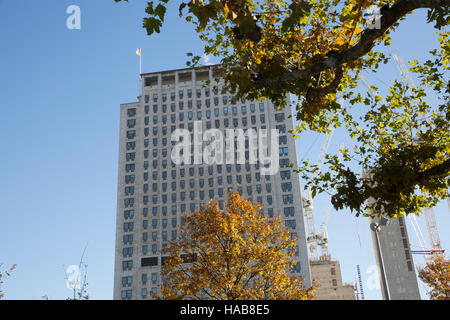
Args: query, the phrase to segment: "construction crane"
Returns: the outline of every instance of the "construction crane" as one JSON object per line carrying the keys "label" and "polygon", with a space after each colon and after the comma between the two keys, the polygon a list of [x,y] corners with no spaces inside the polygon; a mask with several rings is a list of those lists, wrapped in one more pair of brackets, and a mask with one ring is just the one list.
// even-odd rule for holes
{"label": "construction crane", "polygon": [[360,295],[361,300],[365,300],[363,286],[362,278],[361,276],[360,265],[355,266],[357,267],[357,271],[359,287]]}
{"label": "construction crane", "polygon": [[364,86],[368,90],[368,94],[369,94],[371,98],[375,98],[375,94],[373,90],[370,86],[367,80],[364,76],[360,74],[359,76],[358,74],[358,78]]}
{"label": "construction crane", "polygon": [[328,238],[327,227],[329,214],[331,210],[331,201],[330,201],[326,212],[324,222],[322,222],[318,239],[318,244],[321,248],[321,254],[320,258],[321,260],[325,260],[330,258],[330,256],[328,252]]}
{"label": "construction crane", "polygon": [[[302,199],[302,202],[307,223],[308,234],[307,239],[307,243],[309,243],[310,256],[312,260],[317,260],[317,244],[322,245],[323,241],[321,234],[318,233],[314,223],[313,208],[313,199],[311,191],[311,188],[308,188],[305,193],[305,195]],[[334,132],[333,128],[325,137],[324,141],[322,145],[317,164],[319,170],[322,165],[325,155],[328,149],[331,138]]]}
{"label": "construction crane", "polygon": [[403,80],[403,83],[409,88],[413,86],[414,84],[412,77],[411,77],[408,69],[403,61],[403,59],[392,52],[391,55],[393,58],[395,62],[400,75]]}
{"label": "construction crane", "polygon": [[415,215],[409,215],[413,229],[419,241],[420,245],[420,247],[424,248],[426,244],[426,242],[421,230],[421,229],[418,223]]}
{"label": "construction crane", "polygon": [[[319,235],[315,226],[313,212],[313,199],[311,191],[311,188],[306,190],[305,198],[303,196],[303,207],[305,211],[305,216],[306,218],[308,231],[307,242],[310,245],[309,250],[310,248],[311,259],[317,259],[317,243],[321,240]],[[331,139],[332,133],[327,134],[323,143],[317,165],[319,170],[322,164],[323,159],[327,151]]]}
{"label": "construction crane", "polygon": [[[320,260],[326,260],[330,259],[330,256],[328,252],[328,232],[327,234],[328,219],[332,208],[331,203],[331,198],[329,202],[328,200],[328,206],[326,211],[324,220],[321,225],[320,229],[320,233],[318,234],[316,238],[317,238],[316,242],[321,248],[321,253]],[[342,157],[342,151],[344,147],[343,143],[341,143],[338,150],[338,160],[340,161]]]}
{"label": "construction crane", "polygon": [[[442,249],[439,235],[436,223],[434,211],[432,208],[423,208],[423,211],[427,227],[428,233],[430,240],[431,248],[438,251]],[[408,69],[403,61],[403,59],[395,54],[396,53],[391,53],[392,56],[396,64],[400,74],[403,80],[403,83],[408,87],[413,87],[414,83],[411,77]]]}
{"label": "construction crane", "polygon": [[[437,249],[419,245],[412,244],[409,246],[414,247],[418,247],[422,249],[422,250],[411,250],[411,253],[414,254],[434,255],[438,254],[442,254],[446,251],[442,249]],[[426,250],[423,250],[424,248]]]}
{"label": "construction crane", "polygon": [[[439,252],[441,249],[440,239],[435,219],[434,210],[431,208],[423,208],[423,211],[426,222],[428,233],[430,240],[432,250],[435,250],[432,252]],[[391,53],[399,72],[404,84],[409,88],[414,85],[413,79],[411,77],[408,69],[403,61],[403,59],[394,53]],[[420,242],[424,240],[420,230],[420,228],[415,218],[412,218],[411,221],[415,232]],[[364,77],[361,75],[359,77],[362,83],[368,90],[370,95],[373,97],[373,91],[372,89]],[[450,200],[447,199],[449,206],[450,210]]]}
{"label": "construction crane", "polygon": [[439,235],[437,227],[434,212],[435,211],[431,208],[423,208],[424,210],[424,214],[428,232],[429,234],[431,247],[434,249],[442,249]]}

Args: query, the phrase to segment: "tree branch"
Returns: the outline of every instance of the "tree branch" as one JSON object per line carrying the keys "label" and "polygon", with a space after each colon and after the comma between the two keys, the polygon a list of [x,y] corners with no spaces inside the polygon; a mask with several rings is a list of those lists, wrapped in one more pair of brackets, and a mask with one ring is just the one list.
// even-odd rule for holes
{"label": "tree branch", "polygon": [[386,31],[407,14],[415,9],[424,8],[432,8],[446,6],[450,6],[450,0],[400,0],[391,7],[384,10],[380,21],[381,27],[378,29],[367,29],[362,33],[360,41],[351,48],[339,52],[335,52],[323,59],[316,62],[309,68],[300,70],[294,70],[277,77],[263,78],[255,80],[256,83],[265,87],[274,86],[279,86],[281,83],[302,80],[308,80],[314,75],[329,69],[333,69],[346,63],[357,60],[367,54],[374,47],[376,40],[382,36]]}
{"label": "tree branch", "polygon": [[441,164],[431,168],[418,174],[418,183],[420,184],[424,183],[429,180],[434,178],[440,176],[447,174],[450,172],[450,158],[449,158]]}
{"label": "tree branch", "polygon": [[343,69],[340,65],[336,69],[334,79],[332,83],[325,87],[318,87],[320,88],[310,87],[307,91],[306,96],[306,100],[309,102],[333,92],[336,92],[337,88],[339,85],[342,79],[344,72],[343,74]]}

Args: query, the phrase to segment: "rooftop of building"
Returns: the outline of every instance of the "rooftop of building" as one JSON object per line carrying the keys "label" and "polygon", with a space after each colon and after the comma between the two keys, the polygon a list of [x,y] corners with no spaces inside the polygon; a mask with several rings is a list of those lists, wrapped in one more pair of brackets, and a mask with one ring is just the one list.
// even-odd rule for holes
{"label": "rooftop of building", "polygon": [[201,71],[203,69],[209,69],[218,66],[220,66],[220,64],[213,64],[211,65],[200,66],[194,67],[189,67],[176,69],[164,70],[146,73],[141,73],[140,76],[142,77],[154,75],[159,74],[166,74],[191,70],[197,70]]}

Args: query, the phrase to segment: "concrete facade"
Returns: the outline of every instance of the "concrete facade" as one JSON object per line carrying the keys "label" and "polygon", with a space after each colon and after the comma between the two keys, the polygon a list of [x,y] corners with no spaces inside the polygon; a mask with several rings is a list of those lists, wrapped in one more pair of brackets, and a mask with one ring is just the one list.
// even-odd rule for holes
{"label": "concrete facade", "polygon": [[[299,262],[295,271],[305,279],[305,285],[310,285],[310,273],[302,208],[299,177],[289,165],[298,163],[295,141],[288,131],[293,129],[292,111],[290,107],[277,111],[270,101],[233,101],[233,95],[221,93],[222,81],[218,83],[219,91],[213,90],[215,85],[212,67],[200,69],[184,69],[142,74],[142,93],[137,102],[120,105],[120,135],[115,258],[114,299],[147,299],[150,291],[159,293],[160,283],[161,257],[158,251],[178,236],[182,213],[198,210],[212,198],[222,206],[227,200],[228,189],[232,188],[248,198],[263,204],[267,216],[281,215],[286,224],[298,238],[296,257]],[[193,164],[177,165],[171,161],[171,132],[181,128],[193,132],[194,121],[201,121],[203,133],[209,129],[269,129],[279,129],[279,171],[273,175],[262,175],[260,166],[247,163],[247,152],[245,164]],[[206,80],[212,80],[207,87]]]}
{"label": "concrete facade", "polygon": [[[390,219],[389,225],[381,226],[380,231],[378,232],[382,256],[391,300],[421,300],[417,278],[410,248],[410,244],[405,221],[403,217],[394,219]],[[377,252],[376,240],[373,230],[372,237],[377,264],[380,265],[380,263]],[[379,218],[371,219],[369,221],[379,223]],[[386,298],[382,289],[383,300]],[[381,289],[383,285],[380,276]]]}
{"label": "concrete facade", "polygon": [[342,279],[340,265],[338,261],[333,261],[329,259],[324,259],[320,260],[314,260],[310,261],[311,273],[312,281],[319,282],[320,288],[316,292],[315,300],[355,300],[355,286],[348,284],[343,284]]}

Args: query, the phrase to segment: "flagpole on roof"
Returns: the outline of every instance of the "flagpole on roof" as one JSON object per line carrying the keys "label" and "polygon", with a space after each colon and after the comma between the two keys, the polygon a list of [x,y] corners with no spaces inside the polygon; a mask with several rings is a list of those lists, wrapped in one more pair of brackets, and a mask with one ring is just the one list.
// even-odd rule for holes
{"label": "flagpole on roof", "polygon": [[139,93],[141,96],[142,84],[142,80],[141,76],[142,72],[142,49],[138,48],[136,52],[136,53],[139,57],[139,75],[140,83]]}
{"label": "flagpole on roof", "polygon": [[139,76],[142,72],[142,49],[138,48],[136,52],[136,53],[139,57]]}

